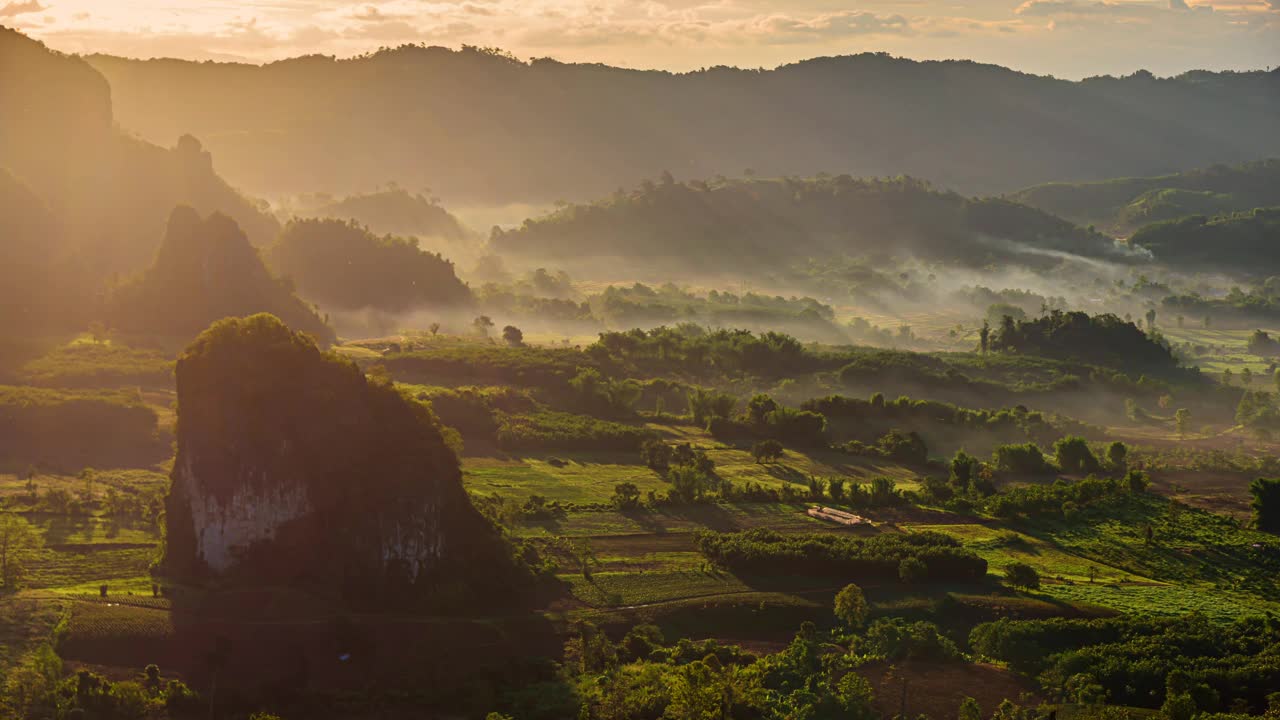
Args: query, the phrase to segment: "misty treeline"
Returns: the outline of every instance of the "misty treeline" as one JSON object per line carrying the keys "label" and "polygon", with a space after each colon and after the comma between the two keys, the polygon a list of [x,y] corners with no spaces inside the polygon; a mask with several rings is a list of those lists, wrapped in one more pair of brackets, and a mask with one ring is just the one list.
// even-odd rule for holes
{"label": "misty treeline", "polygon": [[710,271],[720,268],[755,269],[782,259],[858,252],[885,257],[919,257],[977,268],[1014,258],[1023,265],[1053,265],[1052,251],[1099,257],[1123,257],[1111,239],[1026,206],[995,198],[973,199],[934,189],[929,183],[913,178],[859,179],[846,175],[822,178],[736,179],[678,182],[667,172],[658,182],[644,181],[634,192],[620,192],[592,204],[571,205],[506,232],[495,228],[489,242],[494,251],[556,260],[643,256],[652,263],[679,265]]}

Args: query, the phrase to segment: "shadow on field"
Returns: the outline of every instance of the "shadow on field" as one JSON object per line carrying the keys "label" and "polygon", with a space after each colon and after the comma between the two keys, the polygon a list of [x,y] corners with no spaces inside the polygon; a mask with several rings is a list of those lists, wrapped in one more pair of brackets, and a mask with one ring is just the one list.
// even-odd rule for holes
{"label": "shadow on field", "polygon": [[775,463],[766,465],[766,469],[769,475],[777,479],[790,483],[807,485],[809,478],[806,474],[792,467]]}

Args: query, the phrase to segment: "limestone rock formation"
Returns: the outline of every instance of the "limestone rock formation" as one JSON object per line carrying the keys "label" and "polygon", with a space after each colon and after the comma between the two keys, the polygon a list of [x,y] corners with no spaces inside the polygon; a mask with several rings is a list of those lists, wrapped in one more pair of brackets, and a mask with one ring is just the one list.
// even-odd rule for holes
{"label": "limestone rock formation", "polygon": [[211,325],[180,357],[176,369],[179,411],[177,453],[167,505],[166,570],[184,576],[214,575],[251,582],[319,584],[343,588],[348,596],[363,599],[414,596],[474,572],[478,562],[501,575],[502,542],[492,525],[475,510],[462,487],[459,463],[428,408],[403,396],[390,385],[368,380],[353,363],[319,350],[308,336],[292,331],[273,316],[263,314],[241,319],[230,318]]}
{"label": "limestone rock formation", "polygon": [[253,246],[234,220],[218,212],[203,218],[192,208],[179,205],[170,215],[167,229],[152,266],[139,276],[114,289],[107,309],[113,326],[127,331],[192,336],[220,318],[268,312],[325,343],[334,341],[333,332],[314,310],[296,296],[288,283],[273,276]]}

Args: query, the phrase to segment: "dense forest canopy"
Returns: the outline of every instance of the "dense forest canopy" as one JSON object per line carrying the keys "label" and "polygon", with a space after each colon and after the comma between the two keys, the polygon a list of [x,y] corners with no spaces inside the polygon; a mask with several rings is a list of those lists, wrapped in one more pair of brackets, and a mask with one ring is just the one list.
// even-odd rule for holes
{"label": "dense forest canopy", "polygon": [[909,174],[969,193],[1009,191],[1041,182],[1153,174],[1280,153],[1273,120],[1280,112],[1277,72],[1203,73],[1159,80],[1146,73],[1069,82],[966,61],[920,62],[878,54],[818,58],[768,70],[716,67],[684,74],[536,60],[525,64],[501,52],[406,46],[346,60],[310,55],[261,66],[92,56],[88,60],[111,81],[121,124],[157,141],[188,131],[208,140],[224,172],[256,193],[358,192],[393,178],[408,187],[430,186],[449,201],[500,202],[580,199],[669,170],[693,178],[752,169],[764,176],[829,172],[863,175]]}
{"label": "dense forest canopy", "polygon": [[1131,237],[1131,243],[1149,250],[1158,258],[1174,266],[1190,270],[1232,272],[1261,279],[1280,273],[1280,207],[1271,207],[1225,216],[1210,218],[1201,214],[1145,226]]}
{"label": "dense forest canopy", "polygon": [[1159,337],[1145,333],[1132,323],[1112,315],[1091,316],[1082,312],[1063,312],[1055,310],[1044,316],[1019,322],[1006,315],[1002,324],[992,335],[991,349],[1016,353],[1082,361],[1105,367],[1119,368],[1136,374],[1145,372],[1166,376],[1176,371],[1179,362]]}
{"label": "dense forest canopy", "polygon": [[430,306],[470,305],[471,292],[457,277],[452,263],[438,254],[420,250],[417,239],[389,235],[380,237],[354,221],[308,219],[290,221],[267,256],[274,269],[294,282],[301,296],[328,309],[354,309],[371,308],[395,312]]}
{"label": "dense forest canopy", "polygon": [[473,234],[457,218],[433,199],[398,187],[369,193],[359,193],[339,199],[321,199],[315,207],[306,210],[305,214],[323,218],[357,221],[379,234],[387,234],[438,238],[449,241],[462,241],[471,239]]}
{"label": "dense forest canopy", "polygon": [[1156,177],[1123,178],[1081,183],[1052,183],[1033,187],[1011,194],[1012,199],[1081,224],[1095,224],[1117,234],[1125,235],[1147,224],[1177,219],[1185,216],[1229,214],[1261,207],[1280,205],[1280,159],[1266,159],[1233,166],[1219,165]]}
{"label": "dense forest canopy", "polygon": [[287,283],[272,275],[246,236],[231,218],[217,213],[203,218],[191,207],[178,207],[173,210],[154,262],[146,271],[114,288],[108,300],[107,313],[113,327],[133,333],[193,337],[212,322],[224,317],[269,312],[284,318],[295,327],[326,343],[334,341],[333,332],[314,310],[294,295]]}
{"label": "dense forest canopy", "polygon": [[621,192],[590,205],[570,205],[509,231],[494,230],[489,245],[500,252],[565,261],[622,256],[710,270],[727,265],[739,269],[832,254],[865,254],[875,257],[917,257],[978,267],[1001,261],[1038,266],[1054,265],[1062,252],[1098,257],[1124,258],[1111,239],[1026,206],[999,199],[971,199],[934,189],[927,183],[912,178],[860,179],[845,176],[805,179],[731,180],[676,182],[668,172],[658,183],[647,181],[631,193]]}

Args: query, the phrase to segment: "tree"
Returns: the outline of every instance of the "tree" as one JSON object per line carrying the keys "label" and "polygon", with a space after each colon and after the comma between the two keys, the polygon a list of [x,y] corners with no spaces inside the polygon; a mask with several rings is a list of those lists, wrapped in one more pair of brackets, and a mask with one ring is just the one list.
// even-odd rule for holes
{"label": "tree", "polygon": [[615,486],[615,491],[612,500],[614,507],[620,510],[634,509],[639,505],[640,489],[634,483],[628,482],[624,482]]}
{"label": "tree", "polygon": [[1056,459],[1063,472],[1071,474],[1087,474],[1096,472],[1101,469],[1101,466],[1084,438],[1072,436],[1059,439],[1055,444],[1055,453]]}
{"label": "tree", "polygon": [[1008,586],[1030,590],[1040,588],[1040,579],[1037,571],[1027,563],[1015,562],[1005,567],[1005,581]]}
{"label": "tree", "polygon": [[928,568],[924,561],[917,557],[907,557],[900,561],[899,566],[899,578],[901,582],[908,584],[915,584],[925,582],[928,577]]}
{"label": "tree", "polygon": [[432,336],[437,336],[441,328],[441,324],[438,322],[433,322],[427,327]]}
{"label": "tree", "polygon": [[693,502],[701,499],[711,484],[708,475],[693,465],[678,465],[672,467],[668,474],[668,479],[671,483],[674,495],[683,502]]}
{"label": "tree", "polygon": [[868,680],[856,672],[849,671],[836,684],[835,698],[842,712],[839,717],[849,720],[871,720],[880,716],[872,708],[874,697],[873,688]]}
{"label": "tree", "polygon": [[852,629],[860,628],[865,622],[868,612],[868,606],[863,592],[858,585],[850,583],[837,593],[834,602],[834,611],[836,618]]}
{"label": "tree", "polygon": [[1263,478],[1257,478],[1250,485],[1249,489],[1252,496],[1251,507],[1253,511],[1254,524],[1260,530],[1275,533],[1280,533],[1280,478],[1271,479]]}
{"label": "tree", "polygon": [[1191,415],[1189,410],[1185,408],[1180,408],[1175,413],[1174,419],[1176,431],[1179,436],[1185,436],[1190,430]]}
{"label": "tree", "polygon": [[641,448],[642,457],[647,467],[665,476],[670,467],[673,455],[673,448],[660,440],[655,439],[645,441]]}
{"label": "tree", "polygon": [[1116,471],[1124,471],[1127,466],[1127,447],[1123,442],[1115,441],[1108,446],[1107,455],[1108,462],[1112,469]]}
{"label": "tree", "polygon": [[0,514],[0,581],[6,589],[13,589],[21,580],[25,570],[23,562],[28,551],[40,545],[40,539],[36,532],[26,520],[13,513],[5,512]]}
{"label": "tree", "polygon": [[753,425],[760,426],[765,424],[770,414],[778,410],[778,404],[768,394],[757,394],[749,400],[746,410],[746,416],[748,421]]}
{"label": "tree", "polygon": [[511,325],[506,325],[502,331],[502,338],[510,347],[519,347],[523,345],[523,333],[518,327]]}
{"label": "tree", "polygon": [[764,462],[775,462],[783,455],[784,449],[782,445],[779,441],[772,439],[766,439],[754,443],[751,449],[751,452],[757,464]]}
{"label": "tree", "polygon": [[962,699],[958,713],[958,720],[983,720],[981,709],[978,703],[974,698],[966,696]]}
{"label": "tree", "polygon": [[1246,367],[1241,370],[1241,377],[1242,385],[1247,388],[1252,385],[1253,377],[1253,373],[1249,367]]}
{"label": "tree", "polygon": [[983,324],[979,332],[979,342],[980,352],[984,355],[986,355],[988,351],[990,343],[991,328],[989,322],[984,319]]}
{"label": "tree", "polygon": [[950,465],[950,483],[962,491],[969,488],[978,477],[978,473],[981,468],[981,462],[975,457],[968,454],[963,450],[958,450]]}
{"label": "tree", "polygon": [[1156,313],[1156,309],[1152,308],[1146,312],[1146,319],[1147,329],[1149,333],[1155,329]]}
{"label": "tree", "polygon": [[488,316],[480,315],[474,319],[472,325],[477,334],[483,337],[488,337],[490,328],[494,327],[494,322]]}

